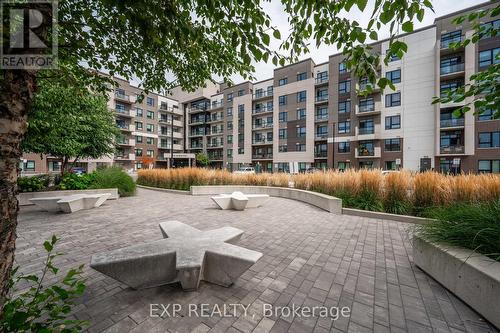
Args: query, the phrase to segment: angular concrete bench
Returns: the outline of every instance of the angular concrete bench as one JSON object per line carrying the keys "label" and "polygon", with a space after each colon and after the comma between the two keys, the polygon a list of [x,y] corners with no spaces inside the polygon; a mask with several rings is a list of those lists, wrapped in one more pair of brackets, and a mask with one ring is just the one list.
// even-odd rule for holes
{"label": "angular concrete bench", "polygon": [[67,196],[50,197],[42,198],[36,198],[30,199],[30,203],[31,202],[39,207],[44,210],[51,212],[57,212],[62,211],[66,213],[71,213],[79,210],[86,209],[90,209],[98,207],[102,205],[111,195],[110,193],[105,193],[103,194],[79,194]]}
{"label": "angular concrete bench", "polygon": [[269,195],[265,194],[244,194],[241,192],[236,191],[231,194],[221,194],[211,198],[222,210],[232,209],[237,210],[243,210],[246,208],[254,208],[258,207],[262,205],[269,199]]}
{"label": "angular concrete bench", "polygon": [[145,244],[135,245],[92,256],[90,267],[135,289],[140,289],[172,283],[179,282],[184,290],[193,290],[197,289],[201,280],[228,287],[261,257],[261,253],[227,243],[239,240],[244,231],[231,227],[225,227],[208,231],[202,231],[177,221],[160,222],[160,228],[165,239],[160,240]]}

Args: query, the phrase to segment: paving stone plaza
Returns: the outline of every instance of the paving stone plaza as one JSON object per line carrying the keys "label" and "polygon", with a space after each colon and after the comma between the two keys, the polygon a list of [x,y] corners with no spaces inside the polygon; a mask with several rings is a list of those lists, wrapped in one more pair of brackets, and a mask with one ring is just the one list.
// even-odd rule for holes
{"label": "paving stone plaza", "polygon": [[[56,250],[66,253],[55,262],[64,271],[85,263],[87,290],[74,309],[74,317],[91,321],[88,332],[330,332],[498,332],[466,305],[412,264],[412,248],[408,230],[413,225],[375,219],[333,214],[301,202],[273,197],[262,207],[243,211],[219,210],[208,196],[191,196],[139,189],[136,196],[108,201],[99,208],[67,214],[43,212],[33,206],[22,207],[19,216],[16,262],[24,273],[40,273],[44,259],[43,241],[55,234],[60,238]],[[158,223],[174,219],[204,231],[230,225],[245,232],[236,245],[263,253],[263,257],[228,288],[202,282],[198,291],[185,292],[176,284],[136,291],[90,268],[90,258],[94,254],[162,238]],[[324,307],[328,309],[349,309],[348,315],[291,315],[273,310],[294,307],[309,309]],[[222,315],[217,309],[226,309]]]}

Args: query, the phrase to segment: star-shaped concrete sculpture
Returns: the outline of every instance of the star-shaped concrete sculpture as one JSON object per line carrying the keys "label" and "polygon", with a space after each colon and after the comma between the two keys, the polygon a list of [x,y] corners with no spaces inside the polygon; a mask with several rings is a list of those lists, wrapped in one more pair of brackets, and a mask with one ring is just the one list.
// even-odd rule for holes
{"label": "star-shaped concrete sculpture", "polygon": [[208,231],[202,231],[177,221],[160,222],[160,228],[165,239],[160,240],[145,244],[136,245],[92,256],[90,267],[135,289],[140,289],[162,285],[179,281],[184,290],[193,290],[197,289],[201,280],[228,287],[261,257],[262,253],[225,243],[239,240],[244,231],[231,227],[225,227]]}
{"label": "star-shaped concrete sculpture", "polygon": [[244,208],[254,208],[259,207],[265,203],[269,199],[269,195],[265,194],[245,194],[241,192],[236,191],[231,194],[221,194],[217,196],[212,197],[212,200],[223,210],[232,209],[241,211],[246,209]]}

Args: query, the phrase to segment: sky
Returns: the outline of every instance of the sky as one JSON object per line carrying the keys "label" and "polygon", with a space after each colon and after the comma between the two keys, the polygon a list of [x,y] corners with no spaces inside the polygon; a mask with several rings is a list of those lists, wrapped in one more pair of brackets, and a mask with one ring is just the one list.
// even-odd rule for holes
{"label": "sky", "polygon": [[[487,2],[483,0],[433,0],[434,12],[427,10],[424,18],[422,22],[414,21],[414,29],[416,29],[433,24],[435,18],[469,7],[482,3]],[[264,4],[264,9],[270,15],[273,25],[279,29],[283,36],[287,35],[286,33],[289,29],[286,15],[283,15],[283,10],[280,1],[272,0]],[[301,56],[299,60],[310,58],[317,64],[328,61],[329,55],[339,52],[334,46],[327,46],[323,45],[318,48],[315,47],[315,43],[311,43],[310,48],[310,53]],[[358,21],[362,26],[366,26],[369,20],[374,4],[375,0],[369,0],[367,8],[364,13],[357,10],[352,9],[348,14],[349,19]],[[260,62],[254,64],[256,71],[254,74],[258,81],[270,78],[273,76],[274,65],[269,61],[268,63]],[[389,37],[388,29],[379,32],[379,39],[383,39]],[[244,81],[238,74],[230,78],[236,83]],[[271,45],[275,50],[279,47],[277,40],[276,43]]]}

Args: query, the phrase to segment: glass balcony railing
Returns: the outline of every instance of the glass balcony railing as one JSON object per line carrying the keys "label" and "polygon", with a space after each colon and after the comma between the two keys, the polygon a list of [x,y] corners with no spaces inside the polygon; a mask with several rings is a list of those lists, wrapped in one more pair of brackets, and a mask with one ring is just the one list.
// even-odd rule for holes
{"label": "glass balcony railing", "polygon": [[317,121],[328,120],[329,117],[328,114],[316,114],[315,119]]}
{"label": "glass balcony railing", "polygon": [[271,112],[273,111],[273,107],[263,106],[265,107],[256,108],[252,110],[252,113],[255,114],[267,112]]}
{"label": "glass balcony railing", "polygon": [[315,151],[315,157],[327,157],[327,151]]}
{"label": "glass balcony railing", "polygon": [[315,102],[319,102],[328,101],[328,95],[320,95],[315,97]]}
{"label": "glass balcony railing", "polygon": [[455,36],[455,37],[443,39],[441,39],[440,43],[441,49],[446,49],[450,47],[450,44],[460,42],[462,41],[462,36]]}
{"label": "glass balcony railing", "polygon": [[273,158],[273,154],[253,154],[252,157],[252,159],[271,159]]}
{"label": "glass balcony railing", "polygon": [[455,145],[453,146],[441,146],[440,149],[440,153],[443,154],[463,154],[464,152],[464,146],[460,145]]}
{"label": "glass balcony railing", "polygon": [[440,69],[440,73],[441,75],[445,75],[455,73],[464,71],[464,63],[459,63],[457,64],[442,66]]}
{"label": "glass balcony railing", "polygon": [[440,127],[442,128],[451,127],[455,127],[464,126],[464,122],[465,122],[464,118],[454,118],[450,119],[440,120]]}
{"label": "glass balcony railing", "polygon": [[375,105],[373,104],[367,104],[365,105],[359,105],[359,111],[360,113],[367,112],[371,112],[375,111]]}
{"label": "glass balcony railing", "polygon": [[273,91],[259,91],[252,95],[253,99],[257,99],[267,97],[273,96]]}
{"label": "glass balcony railing", "polygon": [[260,129],[269,128],[273,127],[273,122],[265,122],[261,123],[254,123],[252,126],[253,129]]}
{"label": "glass balcony railing", "polygon": [[362,135],[369,134],[374,134],[374,128],[372,127],[368,128],[359,128],[359,130],[358,134]]}
{"label": "glass balcony railing", "polygon": [[324,77],[319,77],[315,79],[315,83],[318,84],[325,83],[329,81],[329,80],[328,76]]}
{"label": "glass balcony railing", "polygon": [[375,156],[375,150],[373,149],[368,148],[364,147],[360,147],[358,150],[358,155],[361,156]]}

